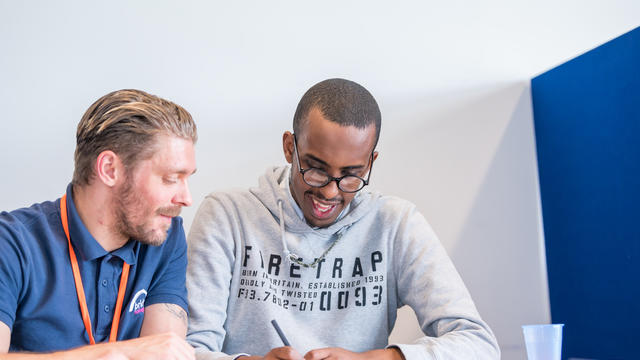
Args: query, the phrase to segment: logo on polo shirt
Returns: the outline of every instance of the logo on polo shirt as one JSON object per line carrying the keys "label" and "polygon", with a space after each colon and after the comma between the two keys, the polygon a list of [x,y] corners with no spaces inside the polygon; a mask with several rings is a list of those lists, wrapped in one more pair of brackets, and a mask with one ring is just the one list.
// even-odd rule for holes
{"label": "logo on polo shirt", "polygon": [[144,313],[144,305],[147,293],[148,292],[144,289],[140,289],[134,296],[129,308],[129,312],[133,312],[135,314]]}

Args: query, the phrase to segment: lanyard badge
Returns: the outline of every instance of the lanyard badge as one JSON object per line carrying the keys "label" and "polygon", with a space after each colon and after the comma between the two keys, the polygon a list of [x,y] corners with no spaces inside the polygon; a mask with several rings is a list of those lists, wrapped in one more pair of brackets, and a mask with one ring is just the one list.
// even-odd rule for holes
{"label": "lanyard badge", "polygon": [[[76,256],[70,241],[66,201],[66,194],[61,197],[60,204],[61,218],[64,231],[68,241],[70,260],[74,277],[77,295],[83,321],[91,344],[94,345],[95,341],[92,332],[92,327],[87,305],[81,276]],[[109,338],[109,342],[113,342],[117,341],[117,335],[123,301],[126,290],[126,287],[130,265],[124,262],[122,271],[114,314]]]}

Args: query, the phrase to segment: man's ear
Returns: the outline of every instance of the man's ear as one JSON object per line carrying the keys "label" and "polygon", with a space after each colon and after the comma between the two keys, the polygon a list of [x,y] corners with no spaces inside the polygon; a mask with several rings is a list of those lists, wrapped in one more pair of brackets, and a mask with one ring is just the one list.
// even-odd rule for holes
{"label": "man's ear", "polygon": [[374,162],[377,158],[379,154],[378,151],[374,151],[373,154],[373,160]]}
{"label": "man's ear", "polygon": [[110,150],[105,150],[99,154],[96,160],[96,170],[95,168],[96,178],[107,186],[114,187],[123,176],[124,172],[124,166],[117,154]]}
{"label": "man's ear", "polygon": [[287,131],[285,131],[283,135],[283,150],[285,157],[286,161],[291,164],[293,160],[294,144],[294,136],[291,132]]}

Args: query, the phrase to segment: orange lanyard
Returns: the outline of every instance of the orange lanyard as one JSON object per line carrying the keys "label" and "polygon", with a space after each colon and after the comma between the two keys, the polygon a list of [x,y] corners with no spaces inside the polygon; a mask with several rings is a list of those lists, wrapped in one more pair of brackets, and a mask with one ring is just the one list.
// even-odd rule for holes
{"label": "orange lanyard", "polygon": [[[62,196],[60,203],[61,218],[64,231],[68,241],[70,259],[73,272],[77,295],[84,325],[89,337],[90,344],[94,345],[95,341],[92,332],[92,328],[81,277],[76,256],[70,241],[70,236],[69,234],[66,201],[66,194]],[[124,262],[120,282],[114,314],[109,338],[109,342],[113,342],[117,341],[117,335],[121,312],[128,276],[130,265]]]}

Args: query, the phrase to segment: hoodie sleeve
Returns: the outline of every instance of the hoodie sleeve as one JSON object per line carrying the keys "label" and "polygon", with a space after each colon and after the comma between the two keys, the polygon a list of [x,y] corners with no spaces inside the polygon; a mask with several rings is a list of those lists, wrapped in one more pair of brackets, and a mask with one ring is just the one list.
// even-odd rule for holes
{"label": "hoodie sleeve", "polygon": [[189,301],[189,312],[190,316],[187,340],[196,350],[196,359],[205,360],[219,359],[230,360],[246,354],[226,354],[221,351],[226,332],[224,327],[232,273],[235,260],[235,249],[233,223],[230,218],[234,213],[226,210],[219,199],[209,194],[204,200],[196,214],[188,238],[188,249],[187,286]]}
{"label": "hoodie sleeve", "polygon": [[400,305],[405,304],[410,306],[415,312],[422,330],[427,335],[410,344],[395,344],[389,345],[399,348],[407,360],[428,359],[440,360],[453,359],[500,359],[500,351],[494,335],[486,323],[482,321],[462,280],[437,237],[423,216],[411,206],[400,224],[394,246],[394,261],[393,270],[397,280],[397,294]]}

